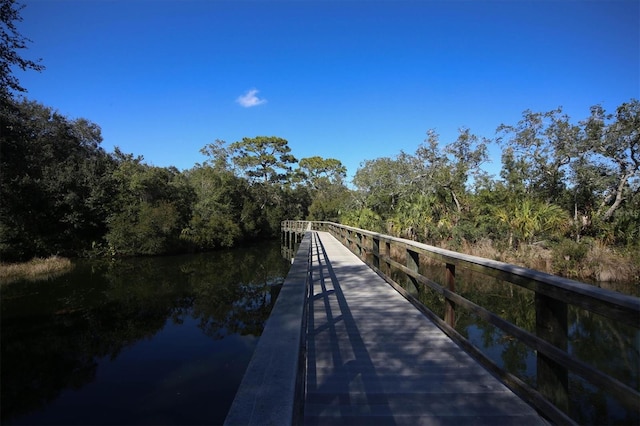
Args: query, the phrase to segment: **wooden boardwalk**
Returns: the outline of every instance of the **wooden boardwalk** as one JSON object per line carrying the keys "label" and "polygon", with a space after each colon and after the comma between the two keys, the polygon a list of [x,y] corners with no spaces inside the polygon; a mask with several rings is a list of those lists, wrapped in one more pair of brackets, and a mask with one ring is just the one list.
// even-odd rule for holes
{"label": "wooden boardwalk", "polygon": [[445,334],[371,269],[328,233],[313,232],[311,253],[309,303],[306,342],[307,357],[306,374],[306,390],[303,421],[305,425],[333,424],[388,425],[495,425],[516,424],[520,426],[546,423],[530,406],[515,395],[456,345]]}

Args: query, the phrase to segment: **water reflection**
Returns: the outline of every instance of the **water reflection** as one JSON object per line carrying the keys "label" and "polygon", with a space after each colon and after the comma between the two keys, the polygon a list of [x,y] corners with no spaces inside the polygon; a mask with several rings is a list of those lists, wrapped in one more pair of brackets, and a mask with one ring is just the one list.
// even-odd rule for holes
{"label": "water reflection", "polygon": [[278,242],[239,250],[230,250],[207,254],[159,258],[129,259],[116,262],[79,262],[72,273],[46,282],[17,282],[1,287],[1,400],[3,424],[215,424],[223,421],[275,299],[274,285],[282,283],[290,265],[281,256]]}

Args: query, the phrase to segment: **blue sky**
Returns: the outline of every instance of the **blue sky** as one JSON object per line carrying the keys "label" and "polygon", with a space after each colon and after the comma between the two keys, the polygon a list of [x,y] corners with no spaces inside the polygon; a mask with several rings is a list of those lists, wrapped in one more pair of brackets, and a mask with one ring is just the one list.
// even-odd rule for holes
{"label": "blue sky", "polygon": [[[21,0],[26,7],[18,30],[33,41],[23,55],[30,59],[43,58],[44,72],[15,72],[30,97],[72,118],[85,117],[102,127],[103,147],[110,153],[115,145],[125,152],[143,156],[148,164],[186,169],[205,159],[198,150],[216,138],[231,142],[258,135],[285,137],[297,159],[317,155],[342,161],[351,177],[363,160],[414,152],[425,139],[427,129],[436,128],[443,144],[455,140],[459,127],[468,127],[475,135],[493,138],[498,124],[516,124],[525,109],[544,112],[560,106],[575,122],[587,117],[591,105],[600,104],[612,113],[619,104],[640,97],[640,0],[625,0],[397,1],[333,0],[310,1],[234,0]],[[494,145],[488,170],[496,175],[500,167],[500,150]]]}

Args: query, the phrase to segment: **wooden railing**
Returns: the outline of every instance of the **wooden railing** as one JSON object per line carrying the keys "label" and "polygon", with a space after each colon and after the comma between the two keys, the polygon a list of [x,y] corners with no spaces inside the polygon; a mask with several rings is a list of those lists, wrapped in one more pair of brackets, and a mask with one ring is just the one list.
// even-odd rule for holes
{"label": "wooden railing", "polygon": [[[285,221],[282,225],[283,232],[303,232],[308,229],[328,231],[383,277],[443,330],[449,336],[524,399],[528,401],[552,421],[559,424],[575,423],[568,415],[569,405],[569,374],[575,374],[602,389],[632,411],[640,408],[640,392],[632,387],[578,359],[568,352],[568,310],[569,304],[617,322],[640,330],[640,299],[534,270],[483,258],[463,254],[391,236],[329,222]],[[535,333],[530,332],[504,319],[495,313],[463,297],[456,292],[456,273],[463,268],[522,287],[534,292]],[[463,309],[491,324],[536,351],[536,389],[521,379],[497,366],[493,361],[455,329],[456,312]],[[392,270],[398,271],[418,288],[429,288],[444,298],[444,315],[440,317],[392,278]],[[444,283],[435,282],[419,273],[421,255],[444,264],[445,274]],[[404,262],[396,260],[399,252],[405,254]]]}

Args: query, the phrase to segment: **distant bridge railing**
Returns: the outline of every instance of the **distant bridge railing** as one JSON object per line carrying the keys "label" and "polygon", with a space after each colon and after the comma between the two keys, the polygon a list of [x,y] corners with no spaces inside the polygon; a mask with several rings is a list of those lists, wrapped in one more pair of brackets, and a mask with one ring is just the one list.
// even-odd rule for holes
{"label": "distant bridge railing", "polygon": [[[577,375],[601,389],[606,389],[609,395],[631,410],[638,410],[640,406],[640,393],[634,388],[578,359],[568,351],[568,306],[572,305],[636,329],[640,337],[640,299],[557,276],[526,268],[488,259],[467,255],[404,239],[329,222],[285,221],[281,223],[283,233],[300,233],[311,229],[329,232],[384,278],[462,347],[513,390],[557,424],[575,423],[568,415],[570,394],[569,373]],[[463,297],[456,292],[456,272],[465,269],[514,284],[534,292],[535,333],[530,332],[504,319],[497,314]],[[536,352],[536,389],[498,366],[478,348],[455,329],[456,312],[463,309],[498,328],[508,335],[523,343]],[[392,269],[404,276],[419,290],[429,288],[444,298],[444,314],[441,318],[392,278]],[[419,273],[421,255],[444,264],[445,278],[442,284]],[[404,253],[404,260],[398,257],[398,253]]]}

